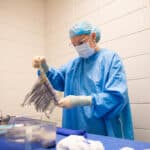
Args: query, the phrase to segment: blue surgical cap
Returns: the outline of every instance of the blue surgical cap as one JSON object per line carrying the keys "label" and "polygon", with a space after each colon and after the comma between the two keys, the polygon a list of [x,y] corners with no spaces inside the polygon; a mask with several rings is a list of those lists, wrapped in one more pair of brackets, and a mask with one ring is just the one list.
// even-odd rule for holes
{"label": "blue surgical cap", "polygon": [[84,22],[80,22],[76,24],[75,24],[70,28],[69,33],[71,39],[72,37],[84,34],[90,34],[94,32],[96,33],[96,42],[98,42],[100,40],[101,36],[101,34],[99,28],[94,25],[93,25],[90,23],[86,21],[82,21]]}

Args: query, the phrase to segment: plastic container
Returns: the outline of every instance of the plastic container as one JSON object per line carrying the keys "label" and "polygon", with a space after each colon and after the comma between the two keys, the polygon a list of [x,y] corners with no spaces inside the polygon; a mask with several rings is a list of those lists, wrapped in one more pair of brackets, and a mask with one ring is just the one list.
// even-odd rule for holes
{"label": "plastic container", "polygon": [[50,122],[44,121],[40,119],[36,119],[33,117],[27,117],[22,116],[18,117],[11,118],[9,124],[12,125],[12,128],[8,129],[5,136],[6,136],[7,139],[12,142],[19,142],[24,143],[25,147],[24,149],[27,150],[33,150],[32,144],[36,142],[36,143],[40,143],[42,147],[48,148],[50,147],[54,147],[56,144],[56,123],[54,122]]}

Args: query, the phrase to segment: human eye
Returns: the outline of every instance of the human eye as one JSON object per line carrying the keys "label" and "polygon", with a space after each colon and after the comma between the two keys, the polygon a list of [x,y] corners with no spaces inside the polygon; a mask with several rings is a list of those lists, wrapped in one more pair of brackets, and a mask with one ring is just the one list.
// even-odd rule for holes
{"label": "human eye", "polygon": [[81,41],[77,44],[80,45],[81,45],[85,42],[83,41]]}

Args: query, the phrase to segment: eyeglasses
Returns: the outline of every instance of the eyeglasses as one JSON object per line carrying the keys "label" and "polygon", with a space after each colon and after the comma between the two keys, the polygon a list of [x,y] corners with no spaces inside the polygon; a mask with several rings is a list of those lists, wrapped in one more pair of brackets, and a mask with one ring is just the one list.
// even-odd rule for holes
{"label": "eyeglasses", "polygon": [[69,47],[74,48],[75,46],[79,46],[88,41],[90,39],[88,38],[83,38],[82,40],[78,41],[79,42],[75,44],[69,43]]}

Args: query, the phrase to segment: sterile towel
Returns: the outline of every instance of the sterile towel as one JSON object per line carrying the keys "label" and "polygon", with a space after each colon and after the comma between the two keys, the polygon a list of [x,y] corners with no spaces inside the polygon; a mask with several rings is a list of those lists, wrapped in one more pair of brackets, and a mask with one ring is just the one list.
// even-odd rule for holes
{"label": "sterile towel", "polygon": [[74,130],[63,128],[61,128],[57,127],[56,132],[57,134],[66,136],[73,135],[81,135],[85,137],[86,138],[87,138],[87,134],[85,130]]}
{"label": "sterile towel", "polygon": [[60,150],[105,150],[103,145],[100,141],[88,140],[86,139],[82,136],[74,135],[70,135],[72,136],[69,136],[63,139],[57,144],[57,148],[55,149]]}

